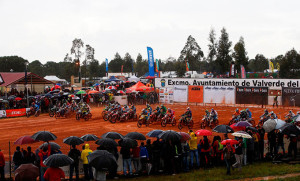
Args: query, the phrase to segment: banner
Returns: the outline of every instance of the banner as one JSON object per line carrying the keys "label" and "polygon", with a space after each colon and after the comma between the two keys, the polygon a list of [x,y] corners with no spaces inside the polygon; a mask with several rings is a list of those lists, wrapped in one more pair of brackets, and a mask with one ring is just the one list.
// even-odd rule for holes
{"label": "banner", "polygon": [[236,90],[236,104],[253,104],[264,105],[268,105],[268,87],[237,87]]}
{"label": "banner", "polygon": [[153,49],[151,47],[147,47],[148,59],[149,72],[149,76],[150,76],[154,77],[154,60]]}
{"label": "banner", "polygon": [[172,88],[172,87],[180,85],[184,85],[189,86],[187,85],[210,86],[226,86],[224,87],[230,86],[255,87],[262,87],[279,88],[286,87],[295,88],[300,87],[300,79],[229,79],[213,78],[215,79],[201,78],[155,78],[155,87],[168,87]]}
{"label": "banner", "polygon": [[6,111],[4,110],[0,110],[0,118],[5,118],[6,116]]}
{"label": "banner", "polygon": [[188,86],[188,102],[195,103],[203,103],[203,86]]}
{"label": "banner", "polygon": [[282,105],[287,106],[300,106],[300,88],[287,88],[285,86],[282,90]]}
{"label": "banner", "polygon": [[186,61],[186,71],[189,71],[190,67],[188,61]]}
{"label": "banner", "polygon": [[187,102],[188,100],[187,101],[188,95],[188,86],[176,86],[173,88],[174,92],[174,102]]}
{"label": "banner", "polygon": [[235,72],[234,66],[236,65],[232,64],[231,64],[230,68],[230,72],[229,76],[231,77],[234,76]]}
{"label": "banner", "polygon": [[106,72],[108,72],[108,59],[105,60],[106,66]]}
{"label": "banner", "polygon": [[241,78],[245,79],[246,77],[246,73],[245,69],[243,65],[240,65],[241,71]]}
{"label": "banner", "polygon": [[171,88],[161,88],[159,91],[159,102],[162,103],[168,104],[173,103],[173,89]]}
{"label": "banner", "polygon": [[21,108],[23,109],[12,109],[6,110],[6,117],[13,117],[26,116],[26,108]]}
{"label": "banner", "polygon": [[215,103],[230,104],[234,104],[235,102],[235,87],[229,87],[211,86],[204,86],[204,103]]}

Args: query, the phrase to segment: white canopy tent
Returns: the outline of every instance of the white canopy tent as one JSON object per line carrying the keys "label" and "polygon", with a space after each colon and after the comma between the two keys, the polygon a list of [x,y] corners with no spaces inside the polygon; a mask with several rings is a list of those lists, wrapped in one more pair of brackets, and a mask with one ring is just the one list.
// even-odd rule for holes
{"label": "white canopy tent", "polygon": [[140,78],[139,78],[134,75],[129,78],[127,79],[130,81],[136,81],[136,82],[140,81]]}

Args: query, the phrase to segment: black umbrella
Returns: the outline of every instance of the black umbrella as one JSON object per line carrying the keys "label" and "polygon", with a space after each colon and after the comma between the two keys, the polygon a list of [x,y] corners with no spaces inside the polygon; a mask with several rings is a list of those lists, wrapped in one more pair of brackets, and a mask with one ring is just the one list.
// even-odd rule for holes
{"label": "black umbrella", "polygon": [[133,148],[137,146],[138,145],[136,140],[134,140],[130,138],[125,137],[125,138],[122,139],[118,142],[119,146],[124,147],[128,147]]}
{"label": "black umbrella", "polygon": [[165,132],[162,130],[153,130],[149,132],[146,134],[146,135],[150,137],[158,137],[161,133]]}
{"label": "black umbrella", "polygon": [[137,140],[146,140],[146,137],[142,134],[138,132],[130,132],[126,135],[125,136],[125,137]]}
{"label": "black umbrella", "polygon": [[73,163],[74,162],[72,158],[68,157],[67,155],[61,154],[54,154],[52,155],[51,155],[43,161],[43,164],[50,167],[61,167],[69,165]]}
{"label": "black umbrella", "polygon": [[118,139],[122,139],[124,136],[119,133],[115,132],[108,132],[104,134],[100,137],[105,138]]}
{"label": "black umbrella", "polygon": [[219,125],[215,127],[212,131],[219,133],[225,133],[225,134],[229,133],[233,133],[234,131],[230,126],[226,125]]}
{"label": "black umbrella", "polygon": [[84,140],[82,138],[75,136],[71,136],[66,138],[62,141],[65,143],[69,145],[79,145],[84,143]]}
{"label": "black umbrella", "polygon": [[32,134],[32,139],[42,141],[48,142],[46,141],[56,140],[57,138],[54,134],[48,131],[40,131],[38,132],[33,135]]}
{"label": "black umbrella", "polygon": [[99,139],[96,135],[91,134],[87,134],[81,137],[84,141],[95,141]]}
{"label": "black umbrella", "polygon": [[[61,148],[60,145],[56,144],[58,143],[53,142],[49,142],[51,149],[52,150],[59,150]],[[43,147],[48,147],[48,143],[44,143],[38,147],[41,149]]]}
{"label": "black umbrella", "polygon": [[300,131],[297,127],[296,125],[289,123],[288,123],[279,129],[282,133],[283,134],[288,135],[292,136],[290,135],[294,135],[296,136],[300,135]]}
{"label": "black umbrella", "polygon": [[254,132],[258,132],[258,130],[256,128],[252,127],[247,127],[246,130],[250,130]]}
{"label": "black umbrella", "polygon": [[113,139],[109,138],[102,138],[98,140],[95,142],[95,143],[102,146],[107,147],[114,147],[118,146],[117,141],[116,143]]}
{"label": "black umbrella", "polygon": [[171,130],[167,130],[169,131],[165,131],[158,136],[159,138],[167,141],[170,140],[173,142],[180,141],[181,137],[181,136],[178,132]]}
{"label": "black umbrella", "polygon": [[115,168],[117,168],[117,163],[115,158],[112,154],[105,150],[97,150],[91,153],[91,154],[87,156],[88,161],[90,166],[94,167],[96,170],[101,171],[101,170],[104,171],[111,170]]}

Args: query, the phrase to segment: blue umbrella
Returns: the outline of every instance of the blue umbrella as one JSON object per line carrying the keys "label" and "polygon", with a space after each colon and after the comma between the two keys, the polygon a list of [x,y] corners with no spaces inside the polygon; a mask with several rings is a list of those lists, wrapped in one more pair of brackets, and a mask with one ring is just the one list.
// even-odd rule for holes
{"label": "blue umbrella", "polygon": [[56,83],[56,85],[61,86],[61,84],[60,83]]}
{"label": "blue umbrella", "polygon": [[92,86],[95,87],[101,85],[98,83],[96,83]]}
{"label": "blue umbrella", "polygon": [[158,137],[161,133],[165,132],[162,130],[153,130],[149,132],[146,134],[146,135],[150,137]]}

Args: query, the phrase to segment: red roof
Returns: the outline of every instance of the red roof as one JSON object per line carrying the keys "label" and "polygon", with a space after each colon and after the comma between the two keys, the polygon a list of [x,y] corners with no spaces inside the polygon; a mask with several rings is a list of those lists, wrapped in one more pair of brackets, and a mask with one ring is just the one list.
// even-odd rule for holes
{"label": "red roof", "polygon": [[[6,87],[12,84],[25,84],[25,72],[0,72],[1,77],[2,76],[4,83],[0,85],[1,86]],[[54,84],[54,83],[39,76],[33,73],[29,72],[27,72],[27,83],[30,84]]]}
{"label": "red roof", "polygon": [[139,82],[132,86],[133,87],[127,88],[127,89],[131,91],[137,91],[146,92],[144,91],[148,92],[146,91],[151,91],[155,90],[151,87],[148,87],[144,85],[144,84],[139,81]]}

